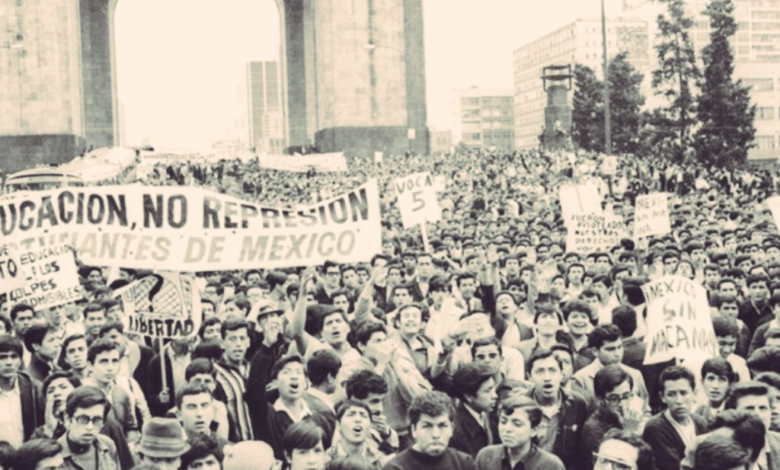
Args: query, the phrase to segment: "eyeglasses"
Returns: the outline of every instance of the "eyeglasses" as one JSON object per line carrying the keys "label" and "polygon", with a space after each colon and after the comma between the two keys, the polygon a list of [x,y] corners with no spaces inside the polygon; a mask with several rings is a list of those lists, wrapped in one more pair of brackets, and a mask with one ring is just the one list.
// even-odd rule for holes
{"label": "eyeglasses", "polygon": [[623,462],[620,462],[604,456],[595,453],[593,454],[595,461],[595,469],[605,469],[610,468],[613,470],[636,470],[636,466],[634,465]]}
{"label": "eyeglasses", "polygon": [[606,395],[605,400],[611,405],[617,405],[623,402],[629,401],[633,397],[633,393],[628,393],[621,395]]}
{"label": "eyeglasses", "polygon": [[104,421],[104,417],[94,417],[90,418],[89,416],[84,415],[74,416],[73,420],[80,425],[86,425],[91,422],[94,426],[98,428],[102,427]]}

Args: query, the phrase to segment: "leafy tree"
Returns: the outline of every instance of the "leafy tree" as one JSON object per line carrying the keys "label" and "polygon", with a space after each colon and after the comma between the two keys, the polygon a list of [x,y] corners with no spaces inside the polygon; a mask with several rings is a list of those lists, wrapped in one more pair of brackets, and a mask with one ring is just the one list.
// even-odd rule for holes
{"label": "leafy tree", "polygon": [[669,105],[661,110],[672,124],[675,131],[676,141],[667,143],[671,151],[671,157],[681,162],[685,151],[692,143],[692,129],[695,123],[696,111],[695,89],[701,76],[696,63],[694,48],[689,32],[693,24],[693,20],[685,14],[684,0],[658,0],[667,5],[667,15],[658,15],[658,38],[659,42],[656,46],[659,64],[659,69],[653,72],[652,84],[656,94],[664,95]]}
{"label": "leafy tree", "polygon": [[698,101],[698,115],[701,126],[696,135],[696,147],[698,160],[705,163],[721,166],[737,165],[746,162],[748,150],[754,145],[755,129],[754,124],[755,106],[751,105],[749,91],[740,81],[733,82],[734,60],[730,39],[735,33],[737,28],[733,14],[734,5],[732,0],[711,0],[705,12],[709,16],[711,29],[710,43],[702,52],[705,68],[701,94]]}
{"label": "leafy tree", "polygon": [[613,150],[618,153],[636,153],[639,147],[639,135],[641,116],[641,108],[644,104],[645,98],[640,91],[643,75],[635,69],[633,65],[627,61],[628,54],[624,51],[613,58],[609,64],[610,103],[612,144]]}
{"label": "leafy tree", "polygon": [[572,123],[572,139],[582,150],[604,152],[604,110],[602,84],[596,77],[595,73],[591,68],[577,63],[574,70],[575,88],[573,96]]}

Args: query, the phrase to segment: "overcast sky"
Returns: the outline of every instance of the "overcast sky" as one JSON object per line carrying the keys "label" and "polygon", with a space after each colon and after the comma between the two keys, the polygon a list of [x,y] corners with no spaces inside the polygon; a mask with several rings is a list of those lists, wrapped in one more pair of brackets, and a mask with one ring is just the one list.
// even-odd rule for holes
{"label": "overcast sky", "polygon": [[[144,137],[159,147],[203,147],[220,138],[230,137],[237,120],[246,116],[243,82],[246,62],[256,60],[278,60],[280,39],[279,14],[274,0],[123,0],[118,2],[116,14],[116,36],[118,95],[124,109],[126,144],[139,145]],[[451,103],[454,89],[475,86],[486,88],[513,88],[512,50],[580,17],[597,17],[600,13],[600,0],[424,0],[426,64],[429,126],[445,129],[451,128]],[[607,0],[608,14],[619,11],[620,0]]]}

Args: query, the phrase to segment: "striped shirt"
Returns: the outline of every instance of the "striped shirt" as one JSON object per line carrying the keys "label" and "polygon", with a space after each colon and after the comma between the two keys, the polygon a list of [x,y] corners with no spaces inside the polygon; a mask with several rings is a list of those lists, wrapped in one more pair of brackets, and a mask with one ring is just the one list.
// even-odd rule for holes
{"label": "striped shirt", "polygon": [[253,440],[253,430],[248,407],[245,401],[246,384],[245,377],[239,369],[234,366],[221,362],[215,364],[216,375],[217,381],[225,392],[228,412],[229,415],[235,428],[233,434],[235,438],[241,441],[248,440]]}

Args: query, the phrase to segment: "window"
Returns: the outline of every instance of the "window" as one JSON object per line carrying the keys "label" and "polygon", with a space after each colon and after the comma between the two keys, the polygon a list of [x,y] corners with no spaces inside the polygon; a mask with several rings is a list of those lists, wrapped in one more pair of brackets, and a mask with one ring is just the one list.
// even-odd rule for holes
{"label": "window", "polygon": [[775,149],[775,140],[773,136],[756,136],[756,142],[758,150],[771,150]]}
{"label": "window", "polygon": [[773,79],[766,78],[768,79],[746,78],[748,79],[743,79],[743,82],[746,86],[751,87],[751,91],[756,92],[760,92],[773,91],[774,87],[774,83]]}
{"label": "window", "polygon": [[756,120],[770,120],[774,119],[774,107],[756,107]]}

